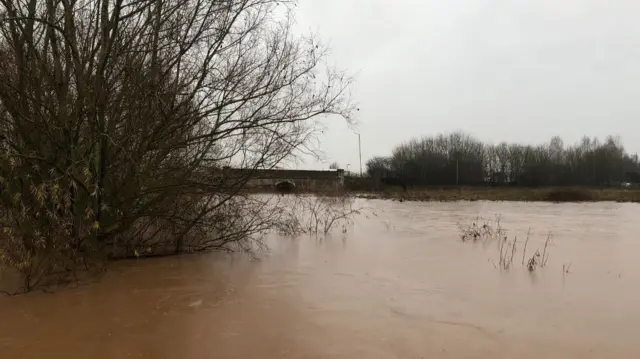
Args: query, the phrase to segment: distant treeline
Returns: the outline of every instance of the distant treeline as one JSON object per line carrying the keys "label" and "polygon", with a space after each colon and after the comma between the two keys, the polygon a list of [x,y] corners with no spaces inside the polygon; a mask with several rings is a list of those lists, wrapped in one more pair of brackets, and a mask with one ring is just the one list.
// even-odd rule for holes
{"label": "distant treeline", "polygon": [[618,185],[624,182],[640,182],[640,167],[637,154],[628,154],[618,138],[610,136],[603,141],[593,138],[585,137],[578,143],[567,147],[559,137],[553,137],[548,143],[540,145],[527,145],[512,143],[486,144],[464,133],[454,133],[441,136],[416,138],[396,146],[389,157],[374,157],[366,162],[367,175],[378,179],[383,183],[399,185],[516,185],[521,186]]}

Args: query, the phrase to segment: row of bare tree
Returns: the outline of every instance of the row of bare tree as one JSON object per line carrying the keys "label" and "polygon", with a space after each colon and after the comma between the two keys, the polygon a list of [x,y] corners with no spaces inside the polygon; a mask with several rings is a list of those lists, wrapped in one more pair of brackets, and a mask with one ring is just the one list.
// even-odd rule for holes
{"label": "row of bare tree", "polygon": [[0,0],[0,253],[0,266],[12,266],[25,274],[25,287],[31,287],[47,273],[68,270],[96,259],[182,252],[240,245],[243,249],[247,239],[272,227],[282,220],[264,202],[237,194],[248,178],[223,179],[220,169],[226,165],[248,168],[271,168],[297,154],[319,130],[314,120],[321,115],[338,115],[350,121],[353,109],[347,91],[352,79],[323,63],[327,50],[313,38],[295,35],[292,13],[293,1],[247,0]]}
{"label": "row of bare tree", "polygon": [[370,176],[397,180],[409,185],[510,185],[533,186],[596,185],[611,185],[623,182],[640,182],[640,166],[637,155],[628,154],[618,138],[608,137],[604,142],[586,137],[578,144],[566,146],[559,137],[552,138],[549,143],[535,146],[529,145],[501,143],[497,145],[486,144],[464,133],[454,133],[447,135],[442,135],[412,139],[394,148],[390,157],[374,157],[367,162],[367,171]]}

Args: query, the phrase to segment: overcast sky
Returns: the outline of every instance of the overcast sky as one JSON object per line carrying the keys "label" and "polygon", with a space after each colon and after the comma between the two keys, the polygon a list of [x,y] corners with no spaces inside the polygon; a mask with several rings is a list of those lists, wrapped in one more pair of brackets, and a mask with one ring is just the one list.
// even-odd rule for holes
{"label": "overcast sky", "polygon": [[[620,135],[629,152],[640,151],[640,0],[300,0],[296,21],[301,29],[317,31],[332,50],[330,61],[358,75],[353,94],[358,103],[363,163],[374,155],[388,155],[395,145],[412,137],[462,130],[484,141],[499,142],[543,143],[557,134],[570,144],[585,136]],[[332,120],[320,142],[328,162],[336,161],[344,168],[350,163],[350,170],[358,170],[358,138],[343,122]],[[300,167],[319,169],[329,166],[308,158]]]}

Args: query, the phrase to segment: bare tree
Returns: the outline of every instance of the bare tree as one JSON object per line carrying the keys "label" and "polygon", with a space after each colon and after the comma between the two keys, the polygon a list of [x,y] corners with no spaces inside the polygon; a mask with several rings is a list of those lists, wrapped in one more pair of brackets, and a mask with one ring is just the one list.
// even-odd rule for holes
{"label": "bare tree", "polygon": [[[0,0],[0,149],[1,216],[0,260],[22,270],[27,278],[25,287],[32,287],[41,274],[74,267],[79,260],[85,263],[95,257],[121,257],[190,251],[238,245],[245,248],[247,239],[274,226],[277,220],[266,210],[267,202],[240,194],[253,169],[271,168],[309,149],[306,145],[317,133],[316,117],[335,114],[351,122],[353,109],[348,91],[351,80],[346,74],[322,63],[328,50],[313,37],[295,37],[290,1],[262,0],[137,0]],[[248,171],[236,172],[225,170],[225,166],[240,166]]]}
{"label": "bare tree", "polygon": [[383,176],[386,172],[390,171],[391,164],[389,159],[385,157],[378,156],[367,160],[366,164],[367,174],[372,177],[379,177]]}
{"label": "bare tree", "polygon": [[497,145],[484,144],[463,133],[455,133],[448,135],[439,135],[432,137],[414,138],[395,147],[389,157],[374,157],[367,162],[368,173],[372,176],[376,173],[383,173],[386,177],[401,178],[406,182],[414,184],[453,185],[457,183],[468,185],[494,185],[515,184],[527,186],[600,185],[610,185],[640,177],[640,164],[635,156],[626,153],[619,138],[608,137],[605,143],[586,137],[578,145],[566,146],[560,137],[554,137],[547,143],[539,146],[501,143]]}

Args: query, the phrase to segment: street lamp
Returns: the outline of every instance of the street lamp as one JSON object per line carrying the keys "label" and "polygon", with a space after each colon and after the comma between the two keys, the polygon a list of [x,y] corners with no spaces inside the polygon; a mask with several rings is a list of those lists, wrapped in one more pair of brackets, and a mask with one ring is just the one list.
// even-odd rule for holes
{"label": "street lamp", "polygon": [[358,137],[359,156],[360,172],[360,177],[364,176],[363,175],[362,168],[362,162],[361,145],[361,137],[360,133],[355,133]]}

